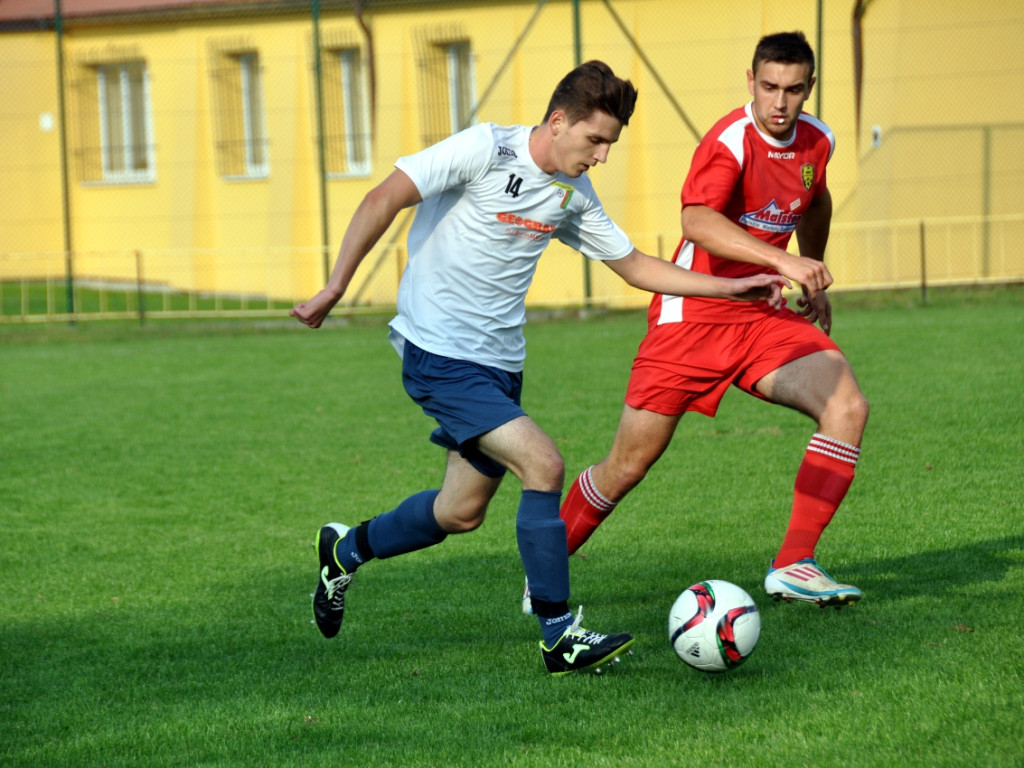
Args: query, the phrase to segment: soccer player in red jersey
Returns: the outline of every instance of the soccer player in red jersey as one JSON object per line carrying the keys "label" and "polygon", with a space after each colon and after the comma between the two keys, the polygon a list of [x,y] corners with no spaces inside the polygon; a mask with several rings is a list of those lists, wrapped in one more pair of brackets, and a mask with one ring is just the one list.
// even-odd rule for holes
{"label": "soccer player in red jersey", "polygon": [[[667,449],[682,414],[692,410],[712,417],[730,384],[756,397],[802,412],[818,425],[797,472],[791,517],[785,536],[765,579],[765,588],[772,597],[839,606],[857,601],[863,595],[856,587],[838,583],[814,560],[815,547],[852,483],[869,408],[848,361],[829,336],[833,322],[827,290],[833,279],[823,260],[830,227],[832,200],[826,184],[826,166],[834,147],[834,136],[823,122],[801,111],[814,86],[814,53],[801,32],[768,35],[758,42],[747,78],[751,102],[720,119],[697,146],[681,195],[683,237],[673,259],[678,266],[726,278],[775,272],[802,284],[797,309],[774,310],[761,303],[741,304],[718,299],[654,295],[648,314],[649,328],[635,358],[618,429],[608,457],[584,471],[573,484],[560,511],[566,525],[570,554],[578,549]],[[796,232],[800,257],[785,251],[792,233]]]}

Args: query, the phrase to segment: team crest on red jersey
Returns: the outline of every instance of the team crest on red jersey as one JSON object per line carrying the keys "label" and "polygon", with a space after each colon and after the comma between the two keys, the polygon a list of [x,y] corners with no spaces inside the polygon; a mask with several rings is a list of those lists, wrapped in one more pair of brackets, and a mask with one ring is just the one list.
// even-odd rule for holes
{"label": "team crest on red jersey", "polygon": [[808,163],[801,166],[801,174],[802,182],[806,190],[810,190],[813,184],[815,175],[815,170],[813,164]]}

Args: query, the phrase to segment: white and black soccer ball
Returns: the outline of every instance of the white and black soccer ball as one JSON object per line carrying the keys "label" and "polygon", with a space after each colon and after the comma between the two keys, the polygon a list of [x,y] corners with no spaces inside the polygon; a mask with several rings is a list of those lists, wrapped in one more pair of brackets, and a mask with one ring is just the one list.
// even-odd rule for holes
{"label": "white and black soccer ball", "polygon": [[708,580],[690,586],[679,595],[669,612],[668,629],[670,641],[679,658],[693,668],[706,672],[723,672],[739,666],[751,655],[759,640],[761,628],[760,616],[755,603],[748,593],[733,583],[721,580]]}

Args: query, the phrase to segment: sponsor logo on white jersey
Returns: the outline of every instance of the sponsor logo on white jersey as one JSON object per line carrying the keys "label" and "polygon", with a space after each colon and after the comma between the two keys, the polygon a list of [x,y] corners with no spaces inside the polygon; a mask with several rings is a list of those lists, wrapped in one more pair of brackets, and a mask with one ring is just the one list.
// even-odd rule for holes
{"label": "sponsor logo on white jersey", "polygon": [[503,223],[510,224],[530,230],[543,233],[548,233],[556,230],[556,225],[547,224],[530,219],[522,217],[512,213],[499,213],[496,218]]}

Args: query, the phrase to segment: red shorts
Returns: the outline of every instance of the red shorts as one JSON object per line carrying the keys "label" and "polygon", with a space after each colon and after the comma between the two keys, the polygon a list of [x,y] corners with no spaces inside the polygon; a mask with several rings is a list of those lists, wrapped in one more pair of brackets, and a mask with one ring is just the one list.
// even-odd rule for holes
{"label": "red shorts", "polygon": [[727,388],[733,384],[744,391],[764,399],[753,387],[763,376],[794,360],[816,352],[840,349],[822,330],[790,309],[783,310],[750,323],[716,324],[685,322],[659,325],[649,329],[635,357],[626,395],[626,403],[634,408],[670,415],[694,411],[713,417]]}

